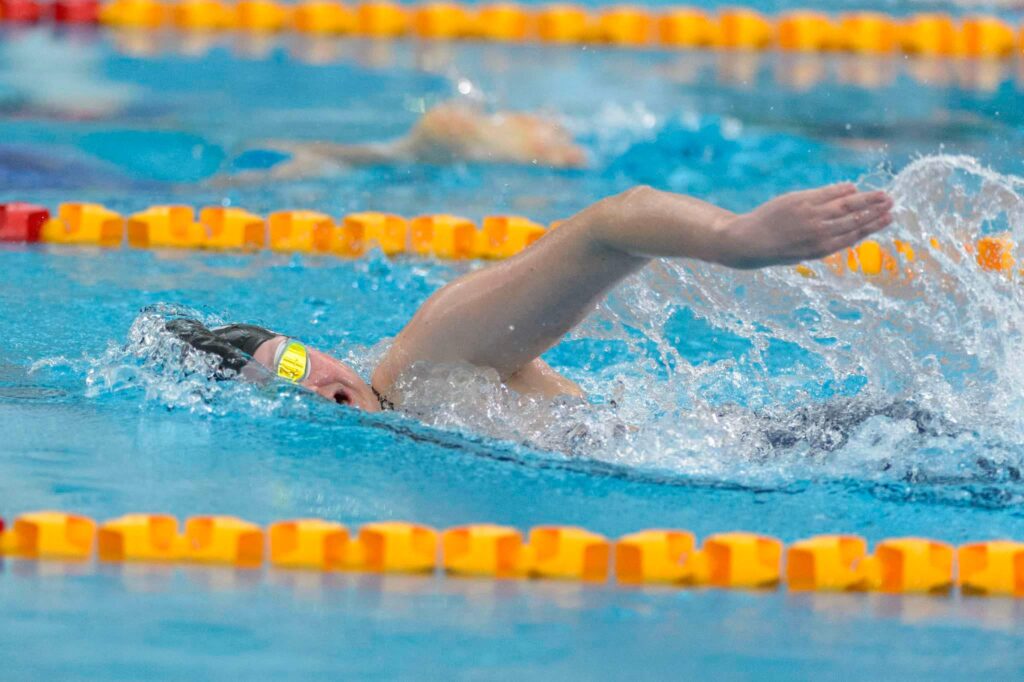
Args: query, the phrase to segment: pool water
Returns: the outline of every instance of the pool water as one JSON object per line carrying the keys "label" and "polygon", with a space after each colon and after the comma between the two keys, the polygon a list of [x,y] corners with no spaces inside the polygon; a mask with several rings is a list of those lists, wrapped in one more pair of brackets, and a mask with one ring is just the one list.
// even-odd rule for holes
{"label": "pool water", "polygon": [[[913,265],[913,278],[888,283],[835,275],[819,264],[812,280],[786,268],[746,274],[688,262],[655,264],[625,284],[546,359],[589,390],[589,402],[523,400],[471,368],[444,368],[411,387],[407,413],[358,414],[287,387],[219,383],[182,365],[175,348],[156,331],[163,316],[188,312],[212,322],[245,321],[280,329],[348,360],[364,373],[429,294],[475,264],[369,257],[355,261],[275,254],[226,254],[3,246],[0,311],[6,351],[0,365],[0,515],[57,507],[102,519],[136,511],[233,514],[259,523],[314,515],[354,526],[372,520],[408,519],[442,528],[469,522],[576,524],[610,536],[650,527],[680,527],[699,535],[743,528],[791,541],[819,533],[853,532],[870,540],[916,534],[952,542],[1024,536],[1020,285],[980,268],[953,248]],[[462,45],[327,43],[317,53],[291,43],[190,45],[167,35],[151,46],[137,37],[55,36],[41,29],[5,33],[0,44],[0,200],[96,200],[124,213],[162,202],[235,205],[259,212],[298,207],[327,211],[452,212],[472,218],[513,211],[547,223],[639,182],[692,194],[741,211],[782,192],[849,178],[890,189],[900,206],[892,235],[914,244],[960,244],[983,234],[1024,229],[1020,149],[1024,120],[1011,71],[987,89],[962,72],[952,86],[918,82],[903,64],[890,65],[894,77],[872,90],[842,77],[851,67],[839,57],[824,59],[822,81],[797,89],[785,85],[799,66],[771,54],[739,66],[720,55]],[[608,679],[680,676],[811,678],[830,673],[881,677],[1020,675],[1020,605],[1013,600],[702,591],[440,579],[126,567],[115,569],[7,561],[0,565],[0,650],[8,679],[519,678],[533,674]],[[546,110],[563,121],[591,156],[587,170],[455,164],[361,168],[330,177],[222,188],[215,179],[249,164],[265,139],[379,140],[403,134],[426,108],[461,95],[495,108]],[[916,420],[891,406],[912,405]]]}

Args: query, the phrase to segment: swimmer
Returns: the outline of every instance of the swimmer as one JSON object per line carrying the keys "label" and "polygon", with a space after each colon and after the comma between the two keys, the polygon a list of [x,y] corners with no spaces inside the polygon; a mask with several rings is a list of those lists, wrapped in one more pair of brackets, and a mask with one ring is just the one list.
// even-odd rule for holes
{"label": "swimmer", "polygon": [[586,165],[586,153],[560,124],[538,115],[520,112],[503,112],[487,114],[472,106],[448,102],[426,111],[407,136],[388,142],[346,145],[323,142],[267,141],[261,144],[262,150],[284,154],[290,157],[267,170],[241,172],[215,179],[213,184],[226,185],[265,180],[288,180],[328,174],[348,167],[406,162],[445,164],[460,162],[536,165],[558,168],[578,168]]}
{"label": "swimmer", "polygon": [[891,224],[892,199],[882,191],[862,192],[850,182],[782,195],[744,214],[736,214],[697,199],[641,186],[600,201],[571,218],[517,255],[460,277],[433,294],[406,325],[366,381],[342,362],[283,334],[248,325],[235,325],[209,330],[194,320],[171,320],[167,328],[190,347],[212,354],[223,377],[253,377],[268,371],[337,403],[372,412],[403,407],[398,380],[420,366],[463,364],[494,369],[508,388],[522,394],[550,397],[584,395],[580,387],[548,366],[540,357],[586,317],[614,286],[656,258],[688,258],[738,269],[756,269],[820,258],[852,245]]}

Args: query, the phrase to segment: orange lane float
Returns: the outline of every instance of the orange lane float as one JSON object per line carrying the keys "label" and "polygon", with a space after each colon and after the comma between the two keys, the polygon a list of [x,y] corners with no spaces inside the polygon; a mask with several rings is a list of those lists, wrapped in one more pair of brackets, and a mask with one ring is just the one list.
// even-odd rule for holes
{"label": "orange lane float", "polygon": [[[845,251],[824,258],[822,262],[836,275],[841,275],[847,272],[857,273],[871,277],[882,275],[895,275],[899,270],[901,260],[906,263],[914,261],[914,250],[905,243],[895,240],[892,250],[882,246],[878,241],[868,239]],[[814,273],[804,266],[798,266],[798,271],[806,276],[810,276]]]}
{"label": "orange lane float", "polygon": [[130,514],[107,522],[101,525],[97,534],[98,558],[105,562],[144,561],[171,561],[181,559],[185,549],[183,540],[179,533],[177,520],[174,516],[155,514]]}
{"label": "orange lane float", "polygon": [[375,38],[393,38],[405,35],[408,30],[410,22],[407,10],[402,5],[384,0],[372,0],[359,5],[356,12],[356,33]]}
{"label": "orange lane float", "polygon": [[1011,26],[999,18],[990,16],[972,16],[964,19],[962,23],[961,36],[963,54],[970,57],[993,58],[1002,58],[1010,56],[1014,52],[1015,40],[1014,31]]}
{"label": "orange lane float", "polygon": [[365,212],[346,215],[343,220],[341,233],[338,238],[335,253],[345,257],[355,257],[362,256],[374,247],[378,247],[388,256],[405,253],[409,231],[408,221],[401,217],[393,214],[374,212]]}
{"label": "orange lane float", "polygon": [[482,6],[477,12],[474,22],[473,35],[483,39],[495,41],[523,41],[529,36],[531,17],[521,6],[509,3],[496,3]]}
{"label": "orange lane float", "polygon": [[959,572],[958,583],[963,593],[975,595],[1006,595],[1020,597],[1024,596],[1024,543],[1004,540],[974,543],[961,546],[956,554]]}
{"label": "orange lane float", "polygon": [[868,580],[866,568],[867,545],[865,539],[855,536],[832,535],[816,537],[796,542],[788,547],[786,553],[786,583],[789,591],[860,590],[867,588]]}
{"label": "orange lane float", "polygon": [[235,26],[235,14],[230,6],[218,0],[181,0],[173,5],[172,19],[175,26],[183,30],[206,31],[214,31],[227,29]]}
{"label": "orange lane float", "polygon": [[904,51],[910,54],[917,54],[927,56],[948,56],[954,54],[957,48],[958,36],[958,30],[951,17],[944,14],[919,14],[912,16],[903,23],[901,31],[901,43]]}
{"label": "orange lane float", "polygon": [[1015,246],[1014,240],[1004,237],[990,237],[981,238],[976,244],[976,261],[982,269],[992,272],[1009,272],[1013,270],[1016,260],[1013,254]]}
{"label": "orange lane float", "polygon": [[367,524],[361,527],[358,537],[358,556],[353,557],[354,564],[363,570],[374,572],[432,572],[438,563],[438,543],[437,532],[430,527],[413,523],[393,521]]}
{"label": "orange lane float", "polygon": [[690,8],[671,9],[663,14],[658,18],[658,37],[660,44],[667,47],[688,48],[705,48],[713,45],[716,38],[717,28],[713,20],[703,11]]}
{"label": "orange lane float", "polygon": [[264,555],[264,533],[260,527],[252,523],[230,516],[201,516],[189,518],[186,522],[185,529],[183,559],[191,562],[229,565],[240,568],[256,568],[262,564]]}
{"label": "orange lane float", "polygon": [[96,532],[96,524],[93,520],[83,516],[55,511],[43,511],[24,514],[16,518],[4,551],[18,558],[31,559],[53,559],[84,560],[92,556]]}
{"label": "orange lane float", "polygon": [[828,16],[817,12],[797,11],[784,14],[777,20],[777,40],[780,48],[787,51],[810,52],[818,52],[830,49],[835,45],[836,28]]}
{"label": "orange lane float", "polygon": [[641,46],[649,44],[653,37],[654,20],[645,8],[632,6],[617,6],[602,11],[598,18],[598,32],[602,41],[615,45],[628,46]]}
{"label": "orange lane float", "polygon": [[307,0],[297,4],[294,8],[292,14],[292,25],[297,32],[311,34],[336,35],[349,33],[355,30],[356,24],[355,14],[348,8],[340,3],[329,0]]}
{"label": "orange lane float", "polygon": [[587,36],[589,19],[585,10],[580,7],[572,5],[556,5],[543,6],[537,13],[536,18],[538,36],[542,42],[557,43],[565,43],[582,42]]}
{"label": "orange lane float", "polygon": [[418,216],[410,221],[409,252],[421,255],[432,255],[444,259],[463,259],[476,257],[479,242],[476,226],[472,221],[461,217],[444,214]]}
{"label": "orange lane float", "polygon": [[529,563],[528,550],[519,531],[515,528],[486,524],[480,524],[447,529],[442,536],[442,567],[449,574],[473,576],[490,576],[498,578],[510,578],[523,576]]}
{"label": "orange lane float", "polygon": [[753,10],[736,8],[722,11],[718,17],[718,46],[728,49],[760,50],[769,47],[774,38],[775,31],[772,25],[765,16]]}
{"label": "orange lane float", "polygon": [[836,35],[838,48],[851,52],[867,54],[887,54],[893,52],[899,45],[899,27],[895,20],[883,14],[874,12],[855,12],[841,15]]}
{"label": "orange lane float", "polygon": [[858,272],[870,276],[876,276],[886,273],[894,273],[897,269],[897,263],[892,253],[875,240],[865,240],[853,248],[847,250],[847,266],[851,272]]}
{"label": "orange lane float", "polygon": [[239,0],[235,6],[235,21],[238,28],[243,31],[262,33],[270,33],[280,31],[288,25],[291,19],[291,10],[289,6],[277,3],[273,0]]}
{"label": "orange lane float", "polygon": [[588,582],[603,582],[607,580],[609,572],[610,544],[606,538],[581,528],[565,526],[544,526],[532,528],[529,535],[529,546],[532,553],[532,559],[529,572],[531,576],[538,578],[576,579]]}
{"label": "orange lane float", "polygon": [[500,259],[512,256],[526,248],[546,233],[545,229],[539,224],[519,216],[487,216],[483,222],[483,228],[479,236],[477,251],[479,255],[487,258]]}
{"label": "orange lane float", "polygon": [[335,241],[336,226],[330,216],[319,212],[304,210],[290,210],[272,213],[268,218],[268,245],[271,250],[289,252],[318,253],[326,253],[330,251]]}
{"label": "orange lane float", "polygon": [[161,27],[167,21],[169,13],[167,6],[158,0],[115,0],[102,6],[99,15],[99,23],[126,28],[154,29]]}
{"label": "orange lane float", "polygon": [[203,247],[210,249],[252,250],[261,249],[266,245],[267,224],[261,217],[239,208],[214,206],[203,208],[200,212],[199,222],[204,230]]}
{"label": "orange lane float", "polygon": [[782,543],[777,539],[745,532],[733,532],[713,535],[705,539],[702,550],[707,566],[707,584],[718,587],[761,588],[773,587],[779,583],[781,576]]}
{"label": "orange lane float", "polygon": [[647,530],[623,536],[615,544],[615,574],[617,582],[624,584],[664,583],[671,584],[687,584],[695,582],[698,578],[695,557],[695,539],[693,533],[677,530]]}
{"label": "orange lane float", "polygon": [[320,570],[329,570],[348,567],[349,534],[345,526],[338,523],[315,519],[299,519],[273,523],[268,529],[269,549],[269,560],[273,566],[281,568],[298,568]]}
{"label": "orange lane float", "polygon": [[430,2],[418,6],[413,12],[413,31],[419,38],[436,39],[454,39],[464,37],[471,32],[472,25],[469,13],[459,5],[448,2]]}
{"label": "orange lane float", "polygon": [[931,593],[947,593],[953,585],[954,548],[950,545],[933,540],[918,538],[886,539],[879,543],[872,558],[868,562],[868,579],[871,589],[892,593],[920,592]]}
{"label": "orange lane float", "polygon": [[196,222],[194,209],[189,206],[171,205],[169,206],[155,206],[130,216],[127,222],[127,236],[129,245],[134,248],[198,248],[204,240],[205,233],[201,225]]}

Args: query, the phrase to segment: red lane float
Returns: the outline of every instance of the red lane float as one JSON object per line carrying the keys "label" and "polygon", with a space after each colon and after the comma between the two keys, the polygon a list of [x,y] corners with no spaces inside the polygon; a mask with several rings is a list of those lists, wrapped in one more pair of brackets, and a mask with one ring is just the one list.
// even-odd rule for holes
{"label": "red lane float", "polygon": [[13,202],[0,205],[0,241],[11,242],[38,242],[43,225],[51,217],[48,209],[37,205],[19,202]]}
{"label": "red lane float", "polygon": [[53,4],[52,15],[54,22],[61,24],[95,24],[99,23],[100,5],[99,0],[58,0]]}
{"label": "red lane float", "polygon": [[32,23],[39,21],[42,17],[43,13],[43,5],[35,0],[0,0],[0,18],[3,22]]}

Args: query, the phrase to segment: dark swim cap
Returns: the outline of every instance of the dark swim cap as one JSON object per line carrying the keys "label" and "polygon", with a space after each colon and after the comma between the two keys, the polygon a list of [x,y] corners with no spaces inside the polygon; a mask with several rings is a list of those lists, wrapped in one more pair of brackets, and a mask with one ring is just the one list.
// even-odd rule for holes
{"label": "dark swim cap", "polygon": [[259,346],[277,335],[276,333],[256,325],[234,324],[221,327],[210,330],[197,320],[189,318],[177,318],[166,322],[164,327],[189,347],[216,356],[221,360],[216,373],[218,379],[228,378],[224,371],[229,370],[236,374],[249,362]]}

